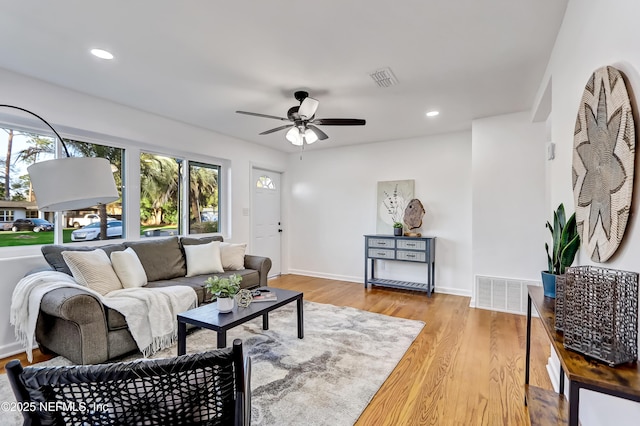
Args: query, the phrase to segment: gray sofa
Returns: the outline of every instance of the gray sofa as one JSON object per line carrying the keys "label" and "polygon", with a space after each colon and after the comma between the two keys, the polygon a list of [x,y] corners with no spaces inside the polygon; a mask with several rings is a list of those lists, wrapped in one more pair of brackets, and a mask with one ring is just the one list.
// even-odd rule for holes
{"label": "gray sofa", "polygon": [[[138,349],[124,318],[120,313],[104,306],[96,297],[80,289],[72,288],[60,288],[48,292],[42,299],[36,327],[36,339],[42,351],[59,354],[78,364],[93,364],[107,361]],[[203,238],[183,237],[174,237],[163,239],[128,241],[118,244],[110,244],[102,246],[82,247],[71,245],[44,245],[41,252],[52,269],[72,275],[61,254],[64,251],[78,250],[87,251],[101,248],[108,254],[131,247],[136,253],[145,270],[149,282],[146,287],[150,288],[177,285],[191,286],[196,291],[199,304],[210,302],[212,296],[204,287],[204,281],[211,275],[226,276],[236,273],[243,277],[240,287],[247,288],[267,285],[267,276],[271,266],[271,260],[265,257],[245,255],[244,262],[245,269],[215,274],[186,277],[186,262],[183,246],[193,244],[204,244],[215,240],[222,241],[220,236]]]}

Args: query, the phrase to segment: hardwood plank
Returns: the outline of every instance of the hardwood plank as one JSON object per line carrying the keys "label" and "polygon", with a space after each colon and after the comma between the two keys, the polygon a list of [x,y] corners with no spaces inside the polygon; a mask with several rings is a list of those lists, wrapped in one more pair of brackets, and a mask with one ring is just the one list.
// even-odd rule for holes
{"label": "hardwood plank", "polygon": [[31,364],[27,359],[26,353],[20,353],[0,360],[0,374],[6,374],[5,366],[10,360],[18,359],[24,367],[25,366],[30,365],[48,360],[56,356],[49,354],[44,354],[38,349],[33,350],[33,360]]}
{"label": "hardwood plank", "polygon": [[[436,293],[430,298],[422,293],[376,287],[365,289],[363,284],[294,275],[288,275],[270,280],[269,285],[280,288],[302,291],[306,300],[356,308],[393,316],[424,321],[424,328],[362,414],[356,425],[362,426],[377,425],[528,425],[528,414],[524,402],[524,367],[526,316],[516,315],[469,308],[470,298]],[[534,319],[532,326],[531,384],[546,389],[552,389],[545,366],[549,355],[549,342],[538,319]],[[36,351],[35,356],[36,363],[49,357]],[[0,367],[10,360],[19,356],[0,360]]]}

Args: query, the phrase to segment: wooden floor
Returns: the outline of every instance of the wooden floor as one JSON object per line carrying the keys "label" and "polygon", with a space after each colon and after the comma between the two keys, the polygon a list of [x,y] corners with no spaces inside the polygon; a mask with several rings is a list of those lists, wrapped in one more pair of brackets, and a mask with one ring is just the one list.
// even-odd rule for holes
{"label": "wooden floor", "polygon": [[[469,298],[435,293],[431,298],[421,293],[377,288],[364,290],[362,284],[292,275],[287,275],[270,281],[271,286],[302,291],[306,300],[352,307],[393,316],[424,321],[425,326],[405,355],[367,407],[356,424],[360,426],[381,425],[529,425],[527,410],[524,404],[524,379],[526,316],[469,308]],[[532,353],[531,384],[551,390],[551,385],[545,368],[550,349],[542,327],[536,318],[532,328]],[[33,361],[38,362],[49,357],[36,351]],[[0,361],[2,368],[9,358]]]}

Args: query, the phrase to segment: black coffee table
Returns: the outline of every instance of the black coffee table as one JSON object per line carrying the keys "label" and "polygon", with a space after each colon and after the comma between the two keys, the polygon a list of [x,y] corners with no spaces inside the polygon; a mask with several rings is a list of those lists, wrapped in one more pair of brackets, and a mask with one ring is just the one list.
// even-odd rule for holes
{"label": "black coffee table", "polygon": [[263,330],[269,330],[268,313],[294,301],[297,301],[297,324],[298,338],[302,339],[304,335],[303,316],[303,293],[299,292],[269,287],[268,290],[276,294],[278,300],[271,302],[254,302],[244,309],[236,305],[231,313],[219,313],[214,302],[182,313],[177,315],[178,325],[178,355],[186,354],[186,325],[190,324],[202,328],[213,330],[217,332],[217,348],[226,348],[226,334],[228,330],[255,318],[259,316],[263,316]]}

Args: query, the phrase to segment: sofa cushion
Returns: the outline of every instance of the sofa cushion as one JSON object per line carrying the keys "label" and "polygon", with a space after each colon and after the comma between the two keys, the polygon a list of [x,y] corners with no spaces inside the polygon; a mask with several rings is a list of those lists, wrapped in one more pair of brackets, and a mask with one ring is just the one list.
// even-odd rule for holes
{"label": "sofa cushion", "polygon": [[150,282],[144,288],[157,288],[173,286],[182,285],[191,287],[195,290],[198,300],[199,305],[205,301],[205,293],[203,285],[204,279],[199,281],[198,280],[190,281],[195,277],[189,278],[182,277],[169,280],[161,280]]}
{"label": "sofa cushion", "polygon": [[179,243],[178,237],[171,237],[166,239],[129,241],[124,242],[125,247],[131,247],[136,253],[144,269],[149,282],[171,279],[177,277],[184,277],[186,273],[186,266],[182,250]]}
{"label": "sofa cushion", "polygon": [[223,242],[223,237],[218,235],[214,236],[210,236],[197,238],[197,237],[180,237],[180,243],[183,247],[187,245],[195,245],[206,244],[214,241],[218,241]]}
{"label": "sofa cushion", "polygon": [[79,284],[84,285],[97,292],[104,295],[112,291],[122,289],[122,285],[116,274],[106,253],[100,249],[89,251],[63,251],[62,256],[72,273],[74,278]]}
{"label": "sofa cushion", "polygon": [[222,264],[219,241],[213,241],[207,244],[191,245],[186,245],[183,247],[185,254],[187,270],[186,277],[190,277],[204,274],[225,272],[224,271]]}
{"label": "sofa cushion", "polygon": [[177,278],[171,281],[185,283],[194,283],[203,287],[205,282],[209,277],[216,276],[223,278],[227,278],[233,274],[241,276],[242,280],[240,284],[240,288],[249,288],[258,286],[260,283],[260,279],[258,271],[250,269],[244,269],[237,271],[225,271],[224,273],[208,274],[192,277],[185,277]]}
{"label": "sofa cushion", "polygon": [[124,329],[128,328],[128,325],[124,316],[119,312],[113,309],[109,308],[105,306],[105,312],[107,320],[107,326],[109,331],[115,330]]}
{"label": "sofa cushion", "polygon": [[91,251],[99,248],[105,251],[108,256],[114,251],[118,251],[125,250],[126,247],[122,244],[110,244],[98,247],[78,246],[69,244],[65,245],[44,245],[40,248],[43,255],[48,264],[56,271],[65,273],[71,276],[72,272],[67,265],[61,253],[64,251]]}
{"label": "sofa cushion", "polygon": [[135,251],[132,248],[128,248],[123,251],[112,252],[110,257],[113,268],[122,284],[123,288],[131,288],[142,287],[147,284],[147,278],[146,273]]}
{"label": "sofa cushion", "polygon": [[247,244],[234,244],[222,242],[220,245],[220,249],[222,264],[224,270],[231,270],[235,271],[245,269],[244,260],[246,249]]}

